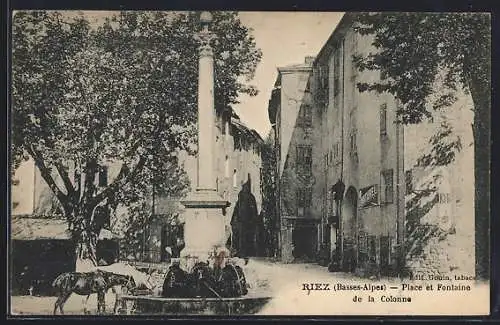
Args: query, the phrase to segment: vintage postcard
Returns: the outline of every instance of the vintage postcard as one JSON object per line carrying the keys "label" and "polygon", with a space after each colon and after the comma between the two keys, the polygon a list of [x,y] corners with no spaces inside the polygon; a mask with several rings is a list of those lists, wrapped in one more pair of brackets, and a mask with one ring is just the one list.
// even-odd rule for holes
{"label": "vintage postcard", "polygon": [[12,12],[10,108],[11,144],[11,213],[9,221],[10,315],[163,315],[167,318],[190,315],[324,315],[414,315],[488,315],[490,311],[489,259],[489,189],[491,82],[491,16],[487,13],[352,12],[108,11],[25,11]]}

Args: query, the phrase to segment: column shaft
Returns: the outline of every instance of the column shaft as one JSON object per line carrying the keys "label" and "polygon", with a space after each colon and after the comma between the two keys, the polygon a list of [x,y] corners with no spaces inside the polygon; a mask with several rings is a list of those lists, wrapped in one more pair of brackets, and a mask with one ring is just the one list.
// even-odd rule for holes
{"label": "column shaft", "polygon": [[216,179],[215,175],[216,169],[214,165],[214,157],[216,153],[214,151],[214,125],[215,121],[214,102],[214,85],[213,58],[212,50],[202,49],[200,52],[199,69],[198,104],[198,179],[197,190],[205,190],[216,191]]}

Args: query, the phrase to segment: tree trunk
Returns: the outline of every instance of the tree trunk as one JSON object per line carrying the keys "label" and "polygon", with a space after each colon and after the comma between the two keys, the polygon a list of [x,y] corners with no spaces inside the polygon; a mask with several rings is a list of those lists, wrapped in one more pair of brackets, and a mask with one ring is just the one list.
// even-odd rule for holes
{"label": "tree trunk", "polygon": [[475,250],[476,272],[476,278],[484,280],[489,280],[490,262],[490,212],[489,208],[490,204],[490,131],[491,109],[490,93],[488,87],[477,87],[470,87],[474,103],[474,123],[473,127],[474,141],[474,154],[475,202]]}
{"label": "tree trunk", "polygon": [[78,270],[79,263],[90,264],[86,266],[93,267],[97,266],[97,257],[96,250],[99,232],[95,229],[92,219],[92,213],[83,211],[77,208],[75,208],[67,217],[72,234],[72,238],[75,244],[75,253],[77,261],[77,272]]}
{"label": "tree trunk", "polygon": [[85,229],[81,234],[76,240],[76,257],[81,261],[90,261],[94,267],[98,264],[96,252],[97,242],[98,238],[98,234],[89,229]]}

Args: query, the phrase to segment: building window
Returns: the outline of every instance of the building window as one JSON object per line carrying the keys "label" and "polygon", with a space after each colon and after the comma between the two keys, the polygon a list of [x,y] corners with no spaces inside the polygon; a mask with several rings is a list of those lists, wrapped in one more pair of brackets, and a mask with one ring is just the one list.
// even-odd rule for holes
{"label": "building window", "polygon": [[237,172],[235,168],[233,171],[233,187],[237,187]]}
{"label": "building window", "polygon": [[450,199],[449,201],[449,193],[439,193],[439,203],[441,204],[445,204],[449,203]]}
{"label": "building window", "polygon": [[299,118],[299,122],[298,120],[299,125],[304,126],[311,126],[312,124],[312,107],[309,105],[303,105],[301,109],[300,108]]}
{"label": "building window", "polygon": [[393,181],[393,169],[390,169],[382,171],[381,179],[382,183],[383,202],[386,203],[392,203],[393,201],[394,192]]}
{"label": "building window", "polygon": [[383,70],[380,71],[380,76],[381,80],[386,80],[388,76],[387,71]]}
{"label": "building window", "polygon": [[336,216],[337,214],[337,203],[335,199],[335,192],[332,188],[329,192],[328,190],[329,209],[328,213],[329,211],[328,217]]}
{"label": "building window", "polygon": [[[357,33],[353,33],[351,38],[350,41],[350,52],[352,53],[356,53],[357,51]],[[354,60],[351,59],[351,80],[355,80],[357,76],[358,72],[358,70]]]}
{"label": "building window", "polygon": [[99,171],[98,180],[98,186],[103,187],[107,186],[108,184],[108,167],[106,166],[101,166]]}
{"label": "building window", "polygon": [[302,171],[303,172],[311,172],[312,166],[312,147],[310,146],[297,146],[297,163],[298,169]]}
{"label": "building window", "polygon": [[322,89],[327,90],[328,88],[328,82],[329,70],[328,65],[324,65],[319,67],[319,73],[320,85]]}
{"label": "building window", "polygon": [[329,69],[328,64],[324,64],[326,65],[320,65],[317,70],[318,71],[317,76],[318,76],[319,92],[318,92],[321,105],[325,105],[325,107],[328,103],[329,91]]}
{"label": "building window", "polygon": [[229,159],[228,155],[226,155],[225,160],[225,176],[226,178],[230,177],[229,172],[230,168],[229,167]]}
{"label": "building window", "polygon": [[227,143],[229,142],[230,132],[230,116],[226,119],[225,124],[225,132],[224,132],[226,144]]}
{"label": "building window", "polygon": [[297,216],[299,217],[303,217],[307,215],[311,206],[312,194],[312,192],[310,188],[301,188],[297,189]]}
{"label": "building window", "polygon": [[220,119],[221,121],[221,132],[224,136],[226,133],[227,128],[226,123],[227,117],[226,119],[226,114],[223,113]]}
{"label": "building window", "polygon": [[409,194],[413,192],[413,180],[412,169],[405,171],[405,186],[406,194]]}
{"label": "building window", "polygon": [[350,151],[351,155],[353,155],[357,154],[357,131],[358,130],[354,129],[351,131],[350,138]]}
{"label": "building window", "polygon": [[341,51],[340,46],[336,46],[338,47],[334,50],[334,65],[333,94],[335,98],[340,92],[340,61]]}
{"label": "building window", "polygon": [[349,124],[352,130],[356,128],[356,120],[357,108],[355,107],[353,107],[349,114]]}
{"label": "building window", "polygon": [[387,133],[387,104],[385,103],[380,106],[380,134],[382,135],[386,135]]}
{"label": "building window", "polygon": [[340,155],[340,145],[337,141],[334,145],[333,152],[333,158],[336,162],[339,159]]}

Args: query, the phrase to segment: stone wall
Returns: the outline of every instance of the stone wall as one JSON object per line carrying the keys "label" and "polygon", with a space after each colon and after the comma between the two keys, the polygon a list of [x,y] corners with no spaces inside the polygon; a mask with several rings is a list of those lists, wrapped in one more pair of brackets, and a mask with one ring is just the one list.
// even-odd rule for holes
{"label": "stone wall", "polygon": [[[474,275],[475,254],[474,249],[474,151],[471,125],[473,117],[471,98],[465,94],[458,93],[459,100],[452,106],[441,110],[434,113],[433,121],[405,128],[405,171],[412,174],[412,182],[413,192],[407,192],[406,199],[406,209],[407,219],[406,224],[408,248],[406,263],[409,269],[414,273],[437,274],[445,274],[456,273],[468,275]],[[447,123],[450,129],[450,134],[442,139],[445,144],[454,141],[460,141],[460,149],[455,151],[456,155],[451,163],[443,166],[415,167],[417,160],[429,152],[432,146],[428,143],[433,136],[443,129],[443,122]],[[418,248],[411,251],[412,247]]]}

